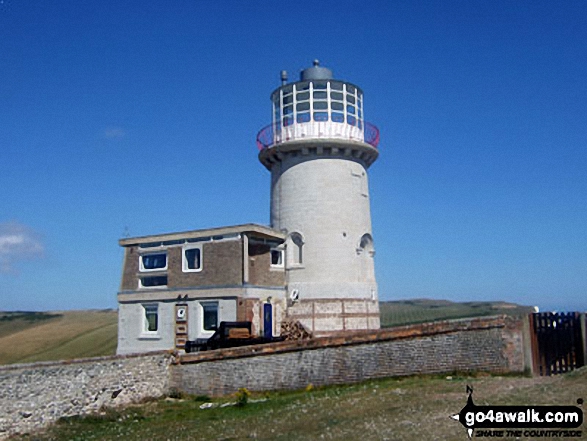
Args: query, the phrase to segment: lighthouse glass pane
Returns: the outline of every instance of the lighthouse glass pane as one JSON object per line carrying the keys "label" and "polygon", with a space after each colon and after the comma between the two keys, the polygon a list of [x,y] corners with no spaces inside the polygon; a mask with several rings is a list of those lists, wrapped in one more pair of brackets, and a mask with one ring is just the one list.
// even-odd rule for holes
{"label": "lighthouse glass pane", "polygon": [[283,99],[283,103],[284,105],[289,104],[293,102],[293,95],[289,94],[291,95],[284,96]]}
{"label": "lighthouse glass pane", "polygon": [[353,126],[356,125],[356,118],[353,116],[348,114],[347,119],[348,124],[353,125]]}
{"label": "lighthouse glass pane", "polygon": [[314,101],[313,105],[314,109],[322,110],[326,110],[328,107],[328,105],[327,101]]}
{"label": "lighthouse glass pane", "polygon": [[355,114],[355,107],[350,105],[347,105],[347,112],[350,114]]}
{"label": "lighthouse glass pane", "polygon": [[289,85],[283,88],[283,93],[284,95],[291,94],[293,89],[293,86],[291,85]]}
{"label": "lighthouse glass pane", "polygon": [[353,94],[355,93],[356,89],[354,86],[347,84],[346,88],[348,93]]}
{"label": "lighthouse glass pane", "polygon": [[283,118],[283,126],[286,127],[292,125],[294,121],[293,116],[287,116]]}
{"label": "lighthouse glass pane", "polygon": [[310,114],[309,112],[305,112],[303,113],[298,113],[297,116],[297,122],[300,123],[305,123],[310,121]]}
{"label": "lighthouse glass pane", "polygon": [[344,122],[344,115],[343,113],[333,112],[332,111],[331,118],[333,122],[342,123]]}
{"label": "lighthouse glass pane", "polygon": [[310,95],[309,92],[301,92],[297,94],[297,100],[300,101],[308,100]]}
{"label": "lighthouse glass pane", "polygon": [[327,92],[323,91],[315,91],[313,94],[314,99],[322,99],[326,100],[327,98]]}
{"label": "lighthouse glass pane", "polygon": [[331,99],[336,100],[342,101],[344,98],[342,93],[338,92],[331,92]]}
{"label": "lighthouse glass pane", "polygon": [[298,112],[302,111],[306,111],[310,109],[310,103],[308,102],[302,102],[304,103],[299,103],[296,105],[296,109]]}
{"label": "lighthouse glass pane", "polygon": [[344,111],[344,104],[340,102],[331,102],[331,106],[332,110],[343,111]]}
{"label": "lighthouse glass pane", "polygon": [[328,121],[328,113],[326,112],[314,112],[314,120],[317,121]]}
{"label": "lighthouse glass pane", "polygon": [[315,91],[317,89],[325,90],[327,87],[327,82],[325,81],[317,81],[313,83]]}
{"label": "lighthouse glass pane", "polygon": [[351,95],[347,95],[347,102],[352,103],[350,104],[355,104],[355,97]]}
{"label": "lighthouse glass pane", "polygon": [[361,120],[358,120],[358,124],[357,124],[359,129],[362,129],[363,127]]}
{"label": "lighthouse glass pane", "polygon": [[283,111],[284,115],[288,115],[293,113],[293,106],[291,105],[283,108]]}
{"label": "lighthouse glass pane", "polygon": [[342,91],[343,89],[343,83],[339,81],[332,81],[331,80],[330,85],[331,90],[337,90]]}
{"label": "lighthouse glass pane", "polygon": [[301,83],[296,83],[296,90],[299,91],[309,90],[309,82],[299,82]]}

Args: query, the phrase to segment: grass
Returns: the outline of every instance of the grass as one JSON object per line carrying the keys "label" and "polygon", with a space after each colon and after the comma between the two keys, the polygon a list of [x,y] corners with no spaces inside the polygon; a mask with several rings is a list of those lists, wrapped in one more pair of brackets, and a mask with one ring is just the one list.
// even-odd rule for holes
{"label": "grass", "polygon": [[117,322],[117,312],[113,310],[65,311],[57,313],[0,313],[0,364],[4,364],[69,359],[84,357],[107,355],[114,355],[116,348]]}
{"label": "grass", "polygon": [[0,312],[0,338],[12,334],[21,330],[33,327],[39,324],[53,320],[61,317],[62,314],[41,312],[30,312],[17,311],[13,312]]}
{"label": "grass", "polygon": [[382,327],[389,327],[442,320],[470,317],[477,317],[501,314],[514,315],[518,315],[527,314],[534,311],[532,307],[503,302],[471,302],[457,303],[444,300],[415,299],[411,300],[380,302],[381,324]]}
{"label": "grass", "polygon": [[[309,387],[304,391],[252,395],[247,405],[199,409],[206,397],[186,397],[182,399],[164,399],[120,410],[106,410],[97,415],[64,419],[45,432],[29,436],[14,437],[13,440],[145,440],[187,440],[210,439],[227,441],[252,439],[265,440],[393,440],[404,441],[427,440],[467,440],[464,428],[448,417],[460,411],[466,402],[466,384],[473,387],[475,404],[514,405],[576,405],[578,398],[587,398],[587,367],[563,376],[531,378],[514,376],[421,376],[371,381],[348,386],[317,388]],[[217,404],[223,404],[226,400],[212,400]]]}

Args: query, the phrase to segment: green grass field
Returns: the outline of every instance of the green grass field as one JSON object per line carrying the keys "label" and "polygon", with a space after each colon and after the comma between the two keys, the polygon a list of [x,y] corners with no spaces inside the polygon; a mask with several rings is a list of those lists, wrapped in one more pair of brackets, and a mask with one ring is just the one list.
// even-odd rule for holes
{"label": "green grass field", "polygon": [[[587,367],[571,373],[555,377],[541,377],[533,378],[513,376],[496,377],[490,376],[465,377],[460,375],[412,377],[371,381],[348,386],[339,386],[293,392],[252,395],[252,399],[265,401],[249,403],[241,407],[219,405],[237,399],[233,397],[213,401],[218,407],[201,410],[201,404],[211,401],[205,397],[184,397],[180,399],[163,399],[120,410],[106,410],[95,416],[63,419],[45,433],[12,438],[14,440],[181,440],[245,440],[249,439],[282,441],[289,440],[386,440],[409,441],[434,440],[468,440],[465,428],[448,416],[459,412],[467,402],[466,386],[471,385],[474,390],[474,400],[477,405],[576,405],[578,399],[587,397]],[[584,434],[587,429],[585,422],[581,428]],[[517,439],[503,436],[503,440]]]}
{"label": "green grass field", "polygon": [[416,299],[411,300],[380,302],[381,327],[389,327],[451,319],[497,315],[503,314],[510,315],[524,315],[534,311],[533,307],[517,305],[517,304],[502,302],[452,302],[444,300]]}
{"label": "green grass field", "polygon": [[35,312],[8,312],[0,313],[0,364],[19,363],[79,358],[114,354],[116,349],[117,321],[117,312],[113,310],[90,310],[86,311],[67,311],[43,313]]}
{"label": "green grass field", "polygon": [[[0,364],[20,363],[110,355],[115,353],[117,341],[117,310],[89,310],[83,311],[38,312],[0,312]],[[483,316],[499,314],[519,314],[531,312],[531,308],[502,302],[479,302],[455,303],[447,301],[418,299],[380,303],[382,327],[386,327],[456,318]]]}

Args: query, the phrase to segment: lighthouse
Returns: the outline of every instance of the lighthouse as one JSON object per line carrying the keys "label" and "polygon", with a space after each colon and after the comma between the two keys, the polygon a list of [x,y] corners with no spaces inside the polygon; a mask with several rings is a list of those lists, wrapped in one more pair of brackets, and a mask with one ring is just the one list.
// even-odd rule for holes
{"label": "lighthouse", "polygon": [[334,79],[332,71],[315,60],[312,67],[302,70],[299,81],[289,82],[286,71],[281,72],[281,85],[271,93],[272,111],[272,122],[258,133],[259,160],[271,173],[270,227],[286,235],[283,256],[286,272],[287,317],[299,321],[316,335],[326,335],[343,331],[376,329],[380,327],[377,285],[374,267],[374,245],[371,223],[368,170],[378,156],[379,130],[364,119],[364,98],[362,89],[351,82]]}

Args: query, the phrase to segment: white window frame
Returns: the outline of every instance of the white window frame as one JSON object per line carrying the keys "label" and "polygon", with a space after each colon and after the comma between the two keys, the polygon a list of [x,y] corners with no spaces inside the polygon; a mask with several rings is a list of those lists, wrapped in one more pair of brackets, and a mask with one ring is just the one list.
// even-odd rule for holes
{"label": "white window frame", "polygon": [[[285,254],[283,246],[278,246],[280,247],[271,247],[270,250],[270,267],[274,269],[283,269],[285,266]],[[280,263],[277,264],[273,264],[273,260],[272,255],[273,252],[279,252],[280,254]]]}
{"label": "white window frame", "polygon": [[[141,334],[144,336],[155,336],[159,335],[160,323],[159,304],[155,303],[149,303],[147,304],[141,304],[142,310],[142,330]],[[153,331],[149,330],[149,322],[147,318],[147,314],[149,309],[155,309],[157,329]]]}
{"label": "white window frame", "polygon": [[[163,285],[147,286],[143,285],[143,276],[140,276],[138,278],[138,285],[139,289],[166,289],[168,286],[168,284]],[[158,276],[160,275],[153,275],[149,276],[144,276],[145,277],[160,277]],[[162,277],[168,277],[168,275],[166,274],[161,274],[160,276]]]}
{"label": "white window frame", "polygon": [[[182,247],[182,272],[198,272],[202,271],[203,267],[203,244],[191,244]],[[192,269],[188,268],[188,263],[185,254],[186,250],[199,249],[200,251],[200,264],[198,269]]]}
{"label": "white window frame", "polygon": [[220,302],[212,300],[210,301],[206,301],[200,302],[200,312],[201,324],[200,329],[201,327],[201,333],[205,335],[212,335],[216,330],[208,330],[204,328],[204,306],[211,305],[216,305],[217,316],[216,321],[217,321],[216,326],[218,328],[220,321]]}
{"label": "white window frame", "polygon": [[[149,272],[166,271],[168,267],[168,254],[167,250],[162,250],[154,252],[142,253],[139,256],[139,268],[140,272]],[[161,268],[157,268],[149,269],[144,267],[143,262],[143,258],[147,256],[153,255],[157,255],[160,254],[164,254],[165,256],[165,266]]]}

